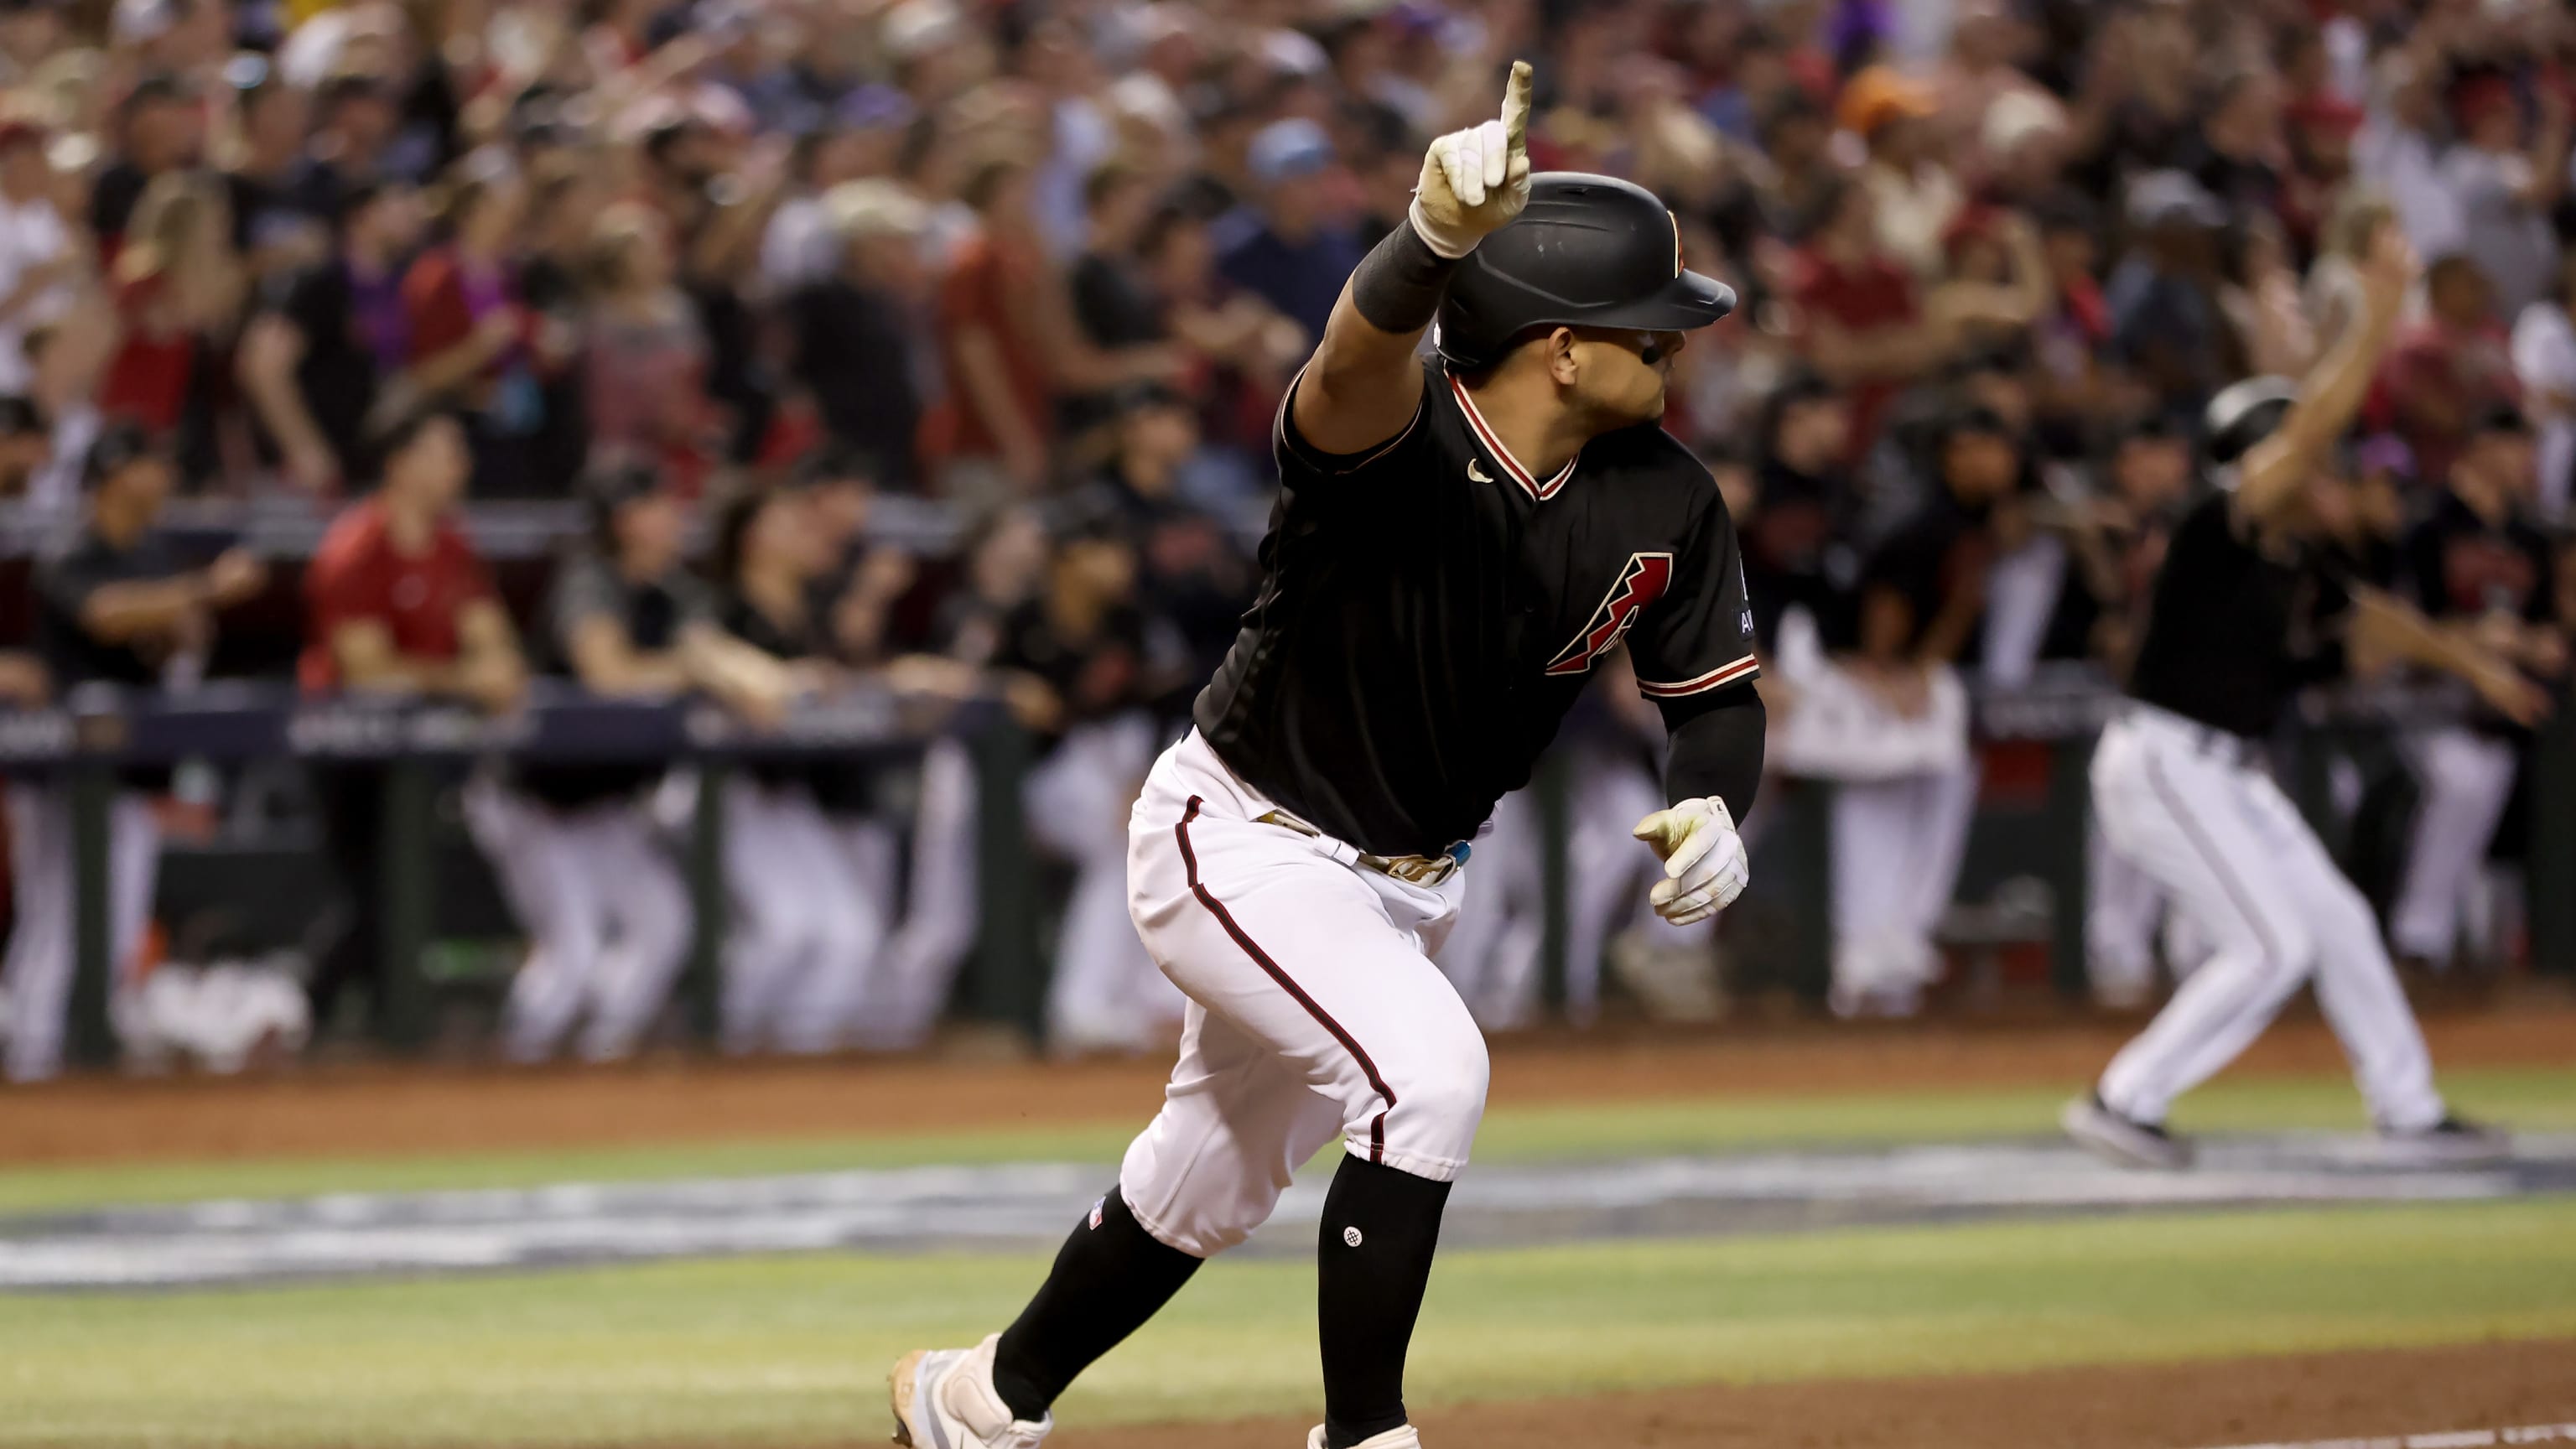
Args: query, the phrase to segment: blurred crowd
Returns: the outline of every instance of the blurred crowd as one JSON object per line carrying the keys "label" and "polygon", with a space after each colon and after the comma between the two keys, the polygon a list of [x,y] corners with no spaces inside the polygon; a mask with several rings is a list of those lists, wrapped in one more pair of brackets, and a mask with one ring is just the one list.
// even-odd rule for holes
{"label": "blurred crowd", "polygon": [[[2356,257],[2391,219],[2431,266],[2343,463],[2361,487],[2342,534],[2357,567],[2555,675],[2576,604],[2565,530],[2576,460],[2575,17],[2551,0],[1105,0],[259,0],[9,0],[0,12],[0,487],[81,536],[37,572],[35,657],[0,660],[10,694],[200,672],[221,610],[285,583],[247,554],[185,561],[149,545],[163,496],[307,500],[333,523],[302,577],[305,688],[402,689],[510,709],[538,673],[619,695],[702,691],[757,721],[860,671],[934,698],[999,689],[1042,744],[1025,811],[1041,843],[1074,865],[1051,1016],[1074,1047],[1150,1041],[1179,1005],[1139,953],[1117,884],[1126,800],[1225,648],[1257,574],[1245,527],[1267,508],[1271,417],[1353,264],[1400,216],[1430,136],[1484,118],[1509,58],[1537,61],[1536,163],[1632,176],[1669,200],[1691,265],[1735,285],[1743,307],[1681,354],[1667,424],[1709,462],[1743,537],[1783,769],[1836,779],[1835,1008],[1904,1014],[1930,982],[1977,779],[1965,697],[2069,660],[2124,671],[2167,528],[2203,484],[2193,455],[2203,405],[2230,381],[2305,370],[2356,315]],[[732,1048],[903,1045],[928,1028],[975,928],[973,771],[947,747],[902,791],[851,771],[777,766],[733,782],[725,1033]],[[687,908],[652,804],[659,772],[600,767],[480,778],[467,812],[536,948],[511,1000],[511,1049],[621,1054],[647,1029],[679,965]],[[2476,720],[2415,743],[2433,832],[2393,914],[2408,954],[2443,959],[2528,741]],[[506,607],[457,518],[480,499],[578,500],[591,524],[538,601]],[[35,780],[10,790],[21,895],[9,966],[16,1021],[60,1015],[49,971],[71,928],[28,906],[29,866],[66,827],[60,788]],[[1620,837],[1653,787],[1652,725],[1609,689],[1568,728],[1594,827]],[[1527,1015],[1538,927],[1495,890],[1454,965],[1490,1021]],[[1618,873],[1577,887],[1570,991],[1585,1012],[1631,883]],[[2094,966],[2108,996],[2147,989],[2153,903],[2098,913]],[[378,784],[354,768],[315,782],[336,859],[372,861]],[[963,543],[930,555],[878,538],[871,515],[898,493],[949,509]],[[356,931],[316,971],[318,1009],[372,969]],[[1506,804],[1488,874],[1534,870],[1525,808]],[[11,1070],[50,1071],[59,1033],[19,1027]],[[377,882],[348,872],[364,921]]]}

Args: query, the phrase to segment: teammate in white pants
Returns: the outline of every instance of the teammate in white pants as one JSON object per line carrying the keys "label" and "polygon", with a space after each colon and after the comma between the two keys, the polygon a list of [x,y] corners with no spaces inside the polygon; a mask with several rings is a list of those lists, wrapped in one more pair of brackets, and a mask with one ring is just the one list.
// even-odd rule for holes
{"label": "teammate in white pants", "polygon": [[[722,1047],[734,1054],[772,1048],[801,1053],[827,1052],[854,1043],[884,923],[814,793],[814,771],[840,768],[836,762],[746,762],[727,783],[722,797],[725,877],[732,907],[720,1011]],[[799,692],[827,685],[835,676],[827,628],[813,585],[831,562],[828,532],[815,527],[805,489],[784,487],[735,500],[719,523],[717,566],[724,629],[784,671]]]}
{"label": "teammate in white pants", "polygon": [[[2539,676],[2554,677],[2566,667],[2567,649],[2555,588],[2555,562],[2549,540],[2528,518],[2534,477],[2532,430],[2519,409],[2505,404],[2476,419],[2432,513],[2410,536],[2404,552],[2419,604],[2428,616],[2481,642]],[[2514,787],[2523,738],[2513,725],[2485,718],[2427,730],[2409,743],[2424,795],[2402,884],[2390,914],[2390,936],[2398,955],[2447,966],[2458,943],[2463,910]]]}
{"label": "teammate in white pants", "polygon": [[[84,528],[66,550],[42,562],[36,579],[36,648],[59,696],[95,685],[147,691],[203,666],[216,611],[255,596],[267,585],[266,567],[239,549],[224,553],[203,569],[189,567],[154,525],[172,486],[171,468],[137,429],[116,424],[95,442],[84,467],[89,504]],[[13,779],[6,795],[15,920],[0,978],[9,998],[6,1074],[17,1082],[46,1078],[58,1071],[76,958],[72,791],[63,778]],[[153,899],[159,842],[151,798],[166,785],[166,770],[144,769],[125,772],[108,815],[108,943],[112,967],[122,970],[140,941]]]}
{"label": "teammate in white pants", "polygon": [[[1742,889],[1745,863],[1729,810],[1748,805],[1759,770],[1762,716],[1734,531],[1705,468],[1655,423],[1684,331],[1714,322],[1733,302],[1723,287],[1680,266],[1677,221],[1649,192],[1606,177],[1527,174],[1528,67],[1516,64],[1502,119],[1434,141],[1409,218],[1360,264],[1275,424],[1282,495],[1261,553],[1265,580],[1233,649],[1192,712],[1197,728],[1156,763],[1130,820],[1128,904],[1145,945],[1192,1004],[1166,1102],[1017,1321],[975,1349],[916,1352],[895,1365],[897,1439],[920,1449],[1028,1449],[1051,1430],[1050,1406],[1075,1376],[1159,1310],[1207,1257],[1238,1244],[1267,1218],[1294,1167],[1337,1139],[1345,1147],[1324,1205],[1317,1280],[1325,1413],[1308,1449],[1417,1449],[1401,1382],[1450,1184],[1464,1168],[1484,1103],[1489,1061],[1470,1014],[1430,959],[1450,927],[1470,840],[1501,796],[1521,785],[1596,661],[1624,636],[1674,736],[1665,807],[1635,828],[1667,861],[1651,899],[1672,920],[1704,919]],[[1440,362],[1425,366],[1416,349],[1436,313]]]}
{"label": "teammate in white pants", "polygon": [[2216,948],[2145,1032],[2117,1055],[2093,1092],[2068,1104],[2062,1123],[2078,1142],[2122,1164],[2177,1169],[2191,1154],[2163,1125],[2172,1101],[2223,1067],[2256,1038],[2299,985],[2310,980],[2391,1148],[2430,1158],[2473,1158],[2501,1151],[2501,1137],[2452,1117],[2434,1086],[2428,1055],[2366,902],[2264,770],[2262,743],[2299,685],[2339,669],[2344,651],[2405,659],[2459,674],[2507,716],[2528,721],[2546,709],[2543,695],[2504,660],[2427,622],[2416,610],[2339,575],[2320,528],[2340,510],[2342,485],[2323,466],[2359,405],[2416,269],[2412,253],[2392,226],[2376,239],[2365,268],[2366,314],[2301,383],[2259,378],[2226,390],[2209,405],[2208,448],[2218,489],[2180,524],[2156,586],[2126,713],[2104,732],[2091,767],[2096,816],[2110,845],[2152,877]]}
{"label": "teammate in white pants", "polygon": [[[686,884],[658,837],[647,796],[665,769],[660,763],[529,764],[508,782],[480,776],[466,792],[467,820],[530,941],[529,955],[513,981],[504,1021],[504,1050],[516,1061],[552,1057],[579,1022],[578,1055],[593,1062],[628,1056],[650,1028],[686,958],[692,919]],[[553,583],[535,643],[542,669],[572,676],[593,693],[612,698],[663,699],[700,689],[755,718],[774,718],[787,693],[783,671],[718,628],[715,597],[682,563],[686,515],[646,467],[606,468],[585,482],[594,546],[565,561]]]}

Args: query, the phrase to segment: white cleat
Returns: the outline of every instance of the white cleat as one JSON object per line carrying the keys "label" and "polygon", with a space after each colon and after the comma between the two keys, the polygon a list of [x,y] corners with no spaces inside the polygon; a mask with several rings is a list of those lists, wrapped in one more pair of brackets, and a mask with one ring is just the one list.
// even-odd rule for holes
{"label": "white cleat", "polygon": [[972,1350],[921,1350],[908,1354],[894,1365],[890,1386],[895,1425],[892,1442],[915,1449],[1036,1449],[1052,1428],[1052,1415],[1034,1423],[1015,1419],[992,1385],[992,1368],[999,1335],[995,1333]]}
{"label": "white cleat", "polygon": [[2061,1127],[2078,1145],[2119,1166],[2174,1172],[2190,1167],[2193,1155],[2190,1144],[2169,1134],[2161,1125],[2138,1122],[2107,1107],[2096,1093],[2069,1101],[2060,1116]]}
{"label": "white cleat", "polygon": [[[1421,1449],[1421,1442],[1415,1428],[1409,1424],[1372,1437],[1352,1449]],[[1310,1432],[1307,1449],[1327,1449],[1328,1442],[1326,1428],[1320,1425]]]}

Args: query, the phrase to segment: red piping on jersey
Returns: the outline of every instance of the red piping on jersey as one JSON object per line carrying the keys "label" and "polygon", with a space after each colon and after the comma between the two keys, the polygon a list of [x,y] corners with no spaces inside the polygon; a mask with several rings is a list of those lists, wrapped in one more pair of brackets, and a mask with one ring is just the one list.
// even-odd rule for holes
{"label": "red piping on jersey", "polygon": [[1215,918],[1237,945],[1353,1057],[1371,1088],[1387,1105],[1371,1123],[1371,1162],[1383,1162],[1386,1118],[1397,1100],[1365,1050],[1254,941],[1201,882],[1188,828],[1199,812],[1203,797],[1191,796],[1175,834],[1184,860],[1187,883],[1195,897]]}
{"label": "red piping on jersey", "polygon": [[1544,484],[1538,483],[1502,443],[1482,417],[1464,384],[1452,374],[1448,382],[1472,430],[1506,473],[1536,500],[1543,501],[1553,496],[1571,476],[1580,458],[1570,459],[1561,470]]}
{"label": "red piping on jersey", "polygon": [[1651,682],[1640,679],[1637,686],[1641,695],[1650,698],[1670,698],[1699,693],[1748,678],[1758,671],[1757,656],[1748,655],[1741,659],[1695,678],[1674,683]]}

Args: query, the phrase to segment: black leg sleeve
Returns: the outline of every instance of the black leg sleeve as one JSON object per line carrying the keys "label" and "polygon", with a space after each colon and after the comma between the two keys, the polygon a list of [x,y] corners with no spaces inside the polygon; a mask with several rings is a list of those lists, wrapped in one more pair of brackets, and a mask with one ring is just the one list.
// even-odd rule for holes
{"label": "black leg sleeve", "polygon": [[994,1386],[1017,1419],[1040,1420],[1075,1377],[1149,1320],[1195,1273],[1203,1261],[1162,1243],[1145,1232],[1115,1187],[1066,1240],[1044,1284],[998,1342],[994,1372]]}
{"label": "black leg sleeve", "polygon": [[1401,1387],[1408,1347],[1428,1281],[1450,1185],[1345,1155],[1327,1195],[1319,1244],[1319,1323],[1326,1405],[1326,1430],[1329,1449],[1344,1449],[1407,1423]]}

